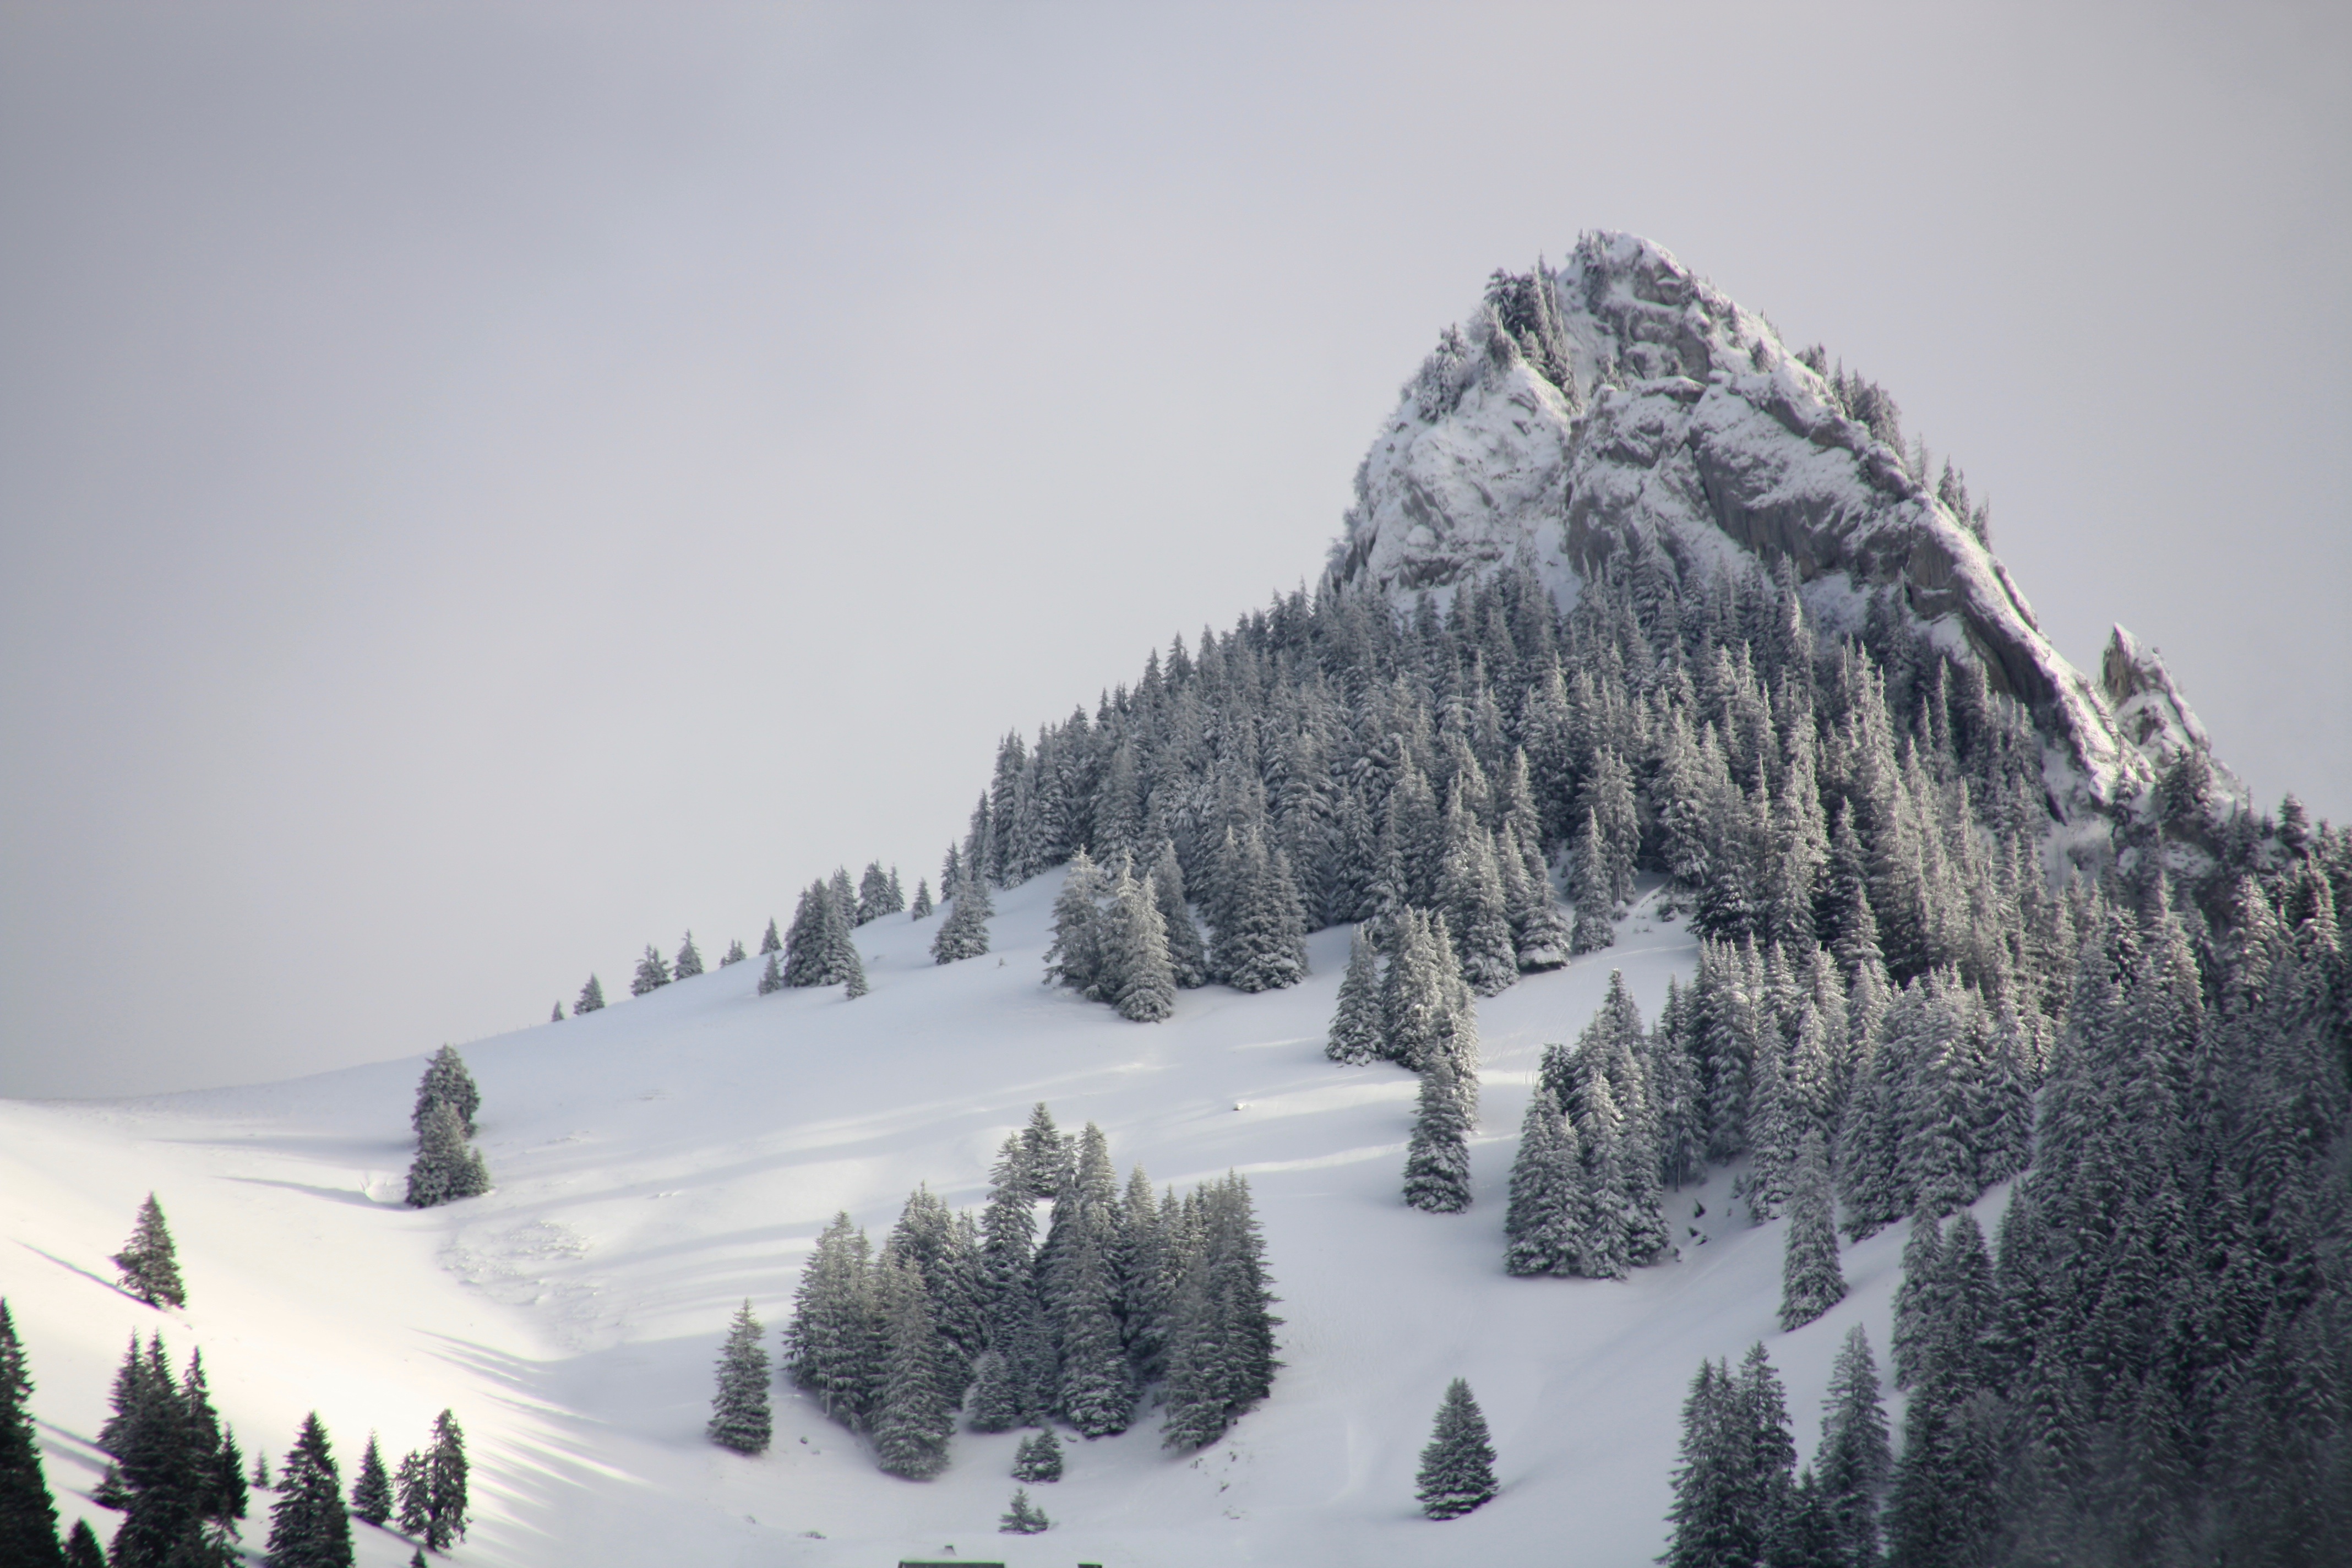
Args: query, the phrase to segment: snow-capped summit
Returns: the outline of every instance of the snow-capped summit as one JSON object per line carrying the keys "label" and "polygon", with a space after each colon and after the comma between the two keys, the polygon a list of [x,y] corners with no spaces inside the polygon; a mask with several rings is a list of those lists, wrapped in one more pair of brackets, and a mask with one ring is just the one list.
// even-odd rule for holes
{"label": "snow-capped summit", "polygon": [[1498,272],[1471,320],[1444,333],[1367,453],[1329,570],[1333,579],[1404,595],[1440,591],[1514,559],[1536,564],[1564,601],[1597,568],[1661,572],[1669,584],[1752,563],[1791,571],[1818,625],[1832,633],[1858,629],[1874,594],[1886,590],[1945,647],[1980,660],[1991,689],[2024,701],[2052,747],[2046,772],[2053,804],[2070,823],[2096,820],[2150,784],[2169,746],[2210,744],[2156,664],[2163,721],[2146,701],[2124,713],[2143,685],[2103,690],[2057,652],[1970,516],[1964,487],[1940,480],[1904,449],[1893,402],[1869,383],[1832,379],[1821,354],[1793,353],[1765,319],[1744,310],[1650,240],[1601,232],[1581,237],[1566,264],[1517,278]]}

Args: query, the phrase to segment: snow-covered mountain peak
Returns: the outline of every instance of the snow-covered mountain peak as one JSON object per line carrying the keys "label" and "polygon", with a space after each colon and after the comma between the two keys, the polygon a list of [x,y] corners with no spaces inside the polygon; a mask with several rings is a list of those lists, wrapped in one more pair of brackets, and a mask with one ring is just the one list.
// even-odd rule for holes
{"label": "snow-covered mountain peak", "polygon": [[1495,276],[1466,323],[1447,329],[1377,436],[1357,476],[1356,497],[1329,562],[1332,579],[1399,595],[1438,593],[1514,560],[1537,566],[1565,603],[1595,570],[1655,574],[1665,587],[1752,564],[1790,570],[1818,626],[1832,634],[1858,630],[1874,597],[1884,594],[1946,649],[1980,662],[1991,688],[2025,702],[2050,745],[2049,794],[2063,817],[2087,823],[2143,791],[2170,745],[2208,743],[2166,679],[2170,728],[2140,712],[2126,724],[2120,704],[2055,651],[2012,579],[1985,544],[1983,518],[1952,473],[1927,473],[1923,447],[1906,449],[1895,402],[1878,386],[1832,370],[1820,351],[1793,352],[1767,320],[1743,309],[1655,243],[1629,234],[1586,234],[1562,266]]}

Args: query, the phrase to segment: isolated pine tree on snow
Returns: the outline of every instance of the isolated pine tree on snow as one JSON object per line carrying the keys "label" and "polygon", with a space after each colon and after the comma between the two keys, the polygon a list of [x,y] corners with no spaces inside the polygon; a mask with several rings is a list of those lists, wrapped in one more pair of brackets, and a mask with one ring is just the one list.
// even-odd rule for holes
{"label": "isolated pine tree on snow", "polygon": [[383,1527],[393,1515],[394,1502],[390,1477],[382,1458],[376,1435],[371,1432],[352,1491],[350,1510],[352,1516],[373,1526]]}
{"label": "isolated pine tree on snow", "polygon": [[1030,1484],[1059,1482],[1064,1473],[1064,1458],[1060,1443],[1049,1427],[1023,1440],[1017,1448],[1011,1477],[1018,1481]]}
{"label": "isolated pine tree on snow", "polygon": [[278,1500],[273,1506],[267,1557],[270,1568],[352,1568],[353,1551],[348,1511],[342,1500],[340,1477],[325,1431],[314,1412],[308,1415],[282,1466]]}
{"label": "isolated pine tree on snow", "polygon": [[771,1445],[772,1428],[769,1395],[770,1375],[769,1355],[762,1342],[763,1330],[747,1299],[732,1320],[717,1366],[717,1385],[707,1436],[716,1444],[742,1454],[760,1454]]}
{"label": "isolated pine tree on snow", "polygon": [[764,968],[757,985],[757,994],[762,995],[771,994],[786,987],[786,982],[779,964],[779,955],[772,951],[767,956]]}
{"label": "isolated pine tree on snow", "polygon": [[721,958],[719,967],[724,968],[745,961],[749,955],[740,940],[730,940],[728,949]]}
{"label": "isolated pine tree on snow", "polygon": [[0,1562],[32,1568],[54,1568],[62,1562],[54,1502],[44,1476],[29,1402],[34,1384],[5,1299],[0,1300]]}
{"label": "isolated pine tree on snow", "polygon": [[575,1016],[602,1009],[605,1005],[600,981],[593,973],[579,994],[573,1007],[573,1013]]}
{"label": "isolated pine tree on snow", "polygon": [[1025,1489],[1017,1489],[1012,1499],[1008,1511],[1001,1517],[999,1532],[1026,1535],[1044,1532],[1050,1528],[1051,1521],[1047,1516],[1030,1500]]}
{"label": "isolated pine tree on snow", "polygon": [[412,1112],[412,1129],[422,1134],[431,1105],[445,1102],[456,1110],[463,1138],[473,1138],[481,1097],[457,1050],[446,1044],[436,1052],[420,1080]]}
{"label": "isolated pine tree on snow", "polygon": [[1475,1115],[1470,1103],[1475,1085],[1464,1085],[1450,1057],[1440,1055],[1423,1074],[1416,1115],[1404,1168],[1403,1194],[1407,1205],[1431,1213],[1457,1213],[1469,1207],[1472,1199],[1466,1137]]}
{"label": "isolated pine tree on snow", "polygon": [[469,1521],[468,1468],[462,1431],[452,1411],[445,1409],[436,1419],[432,1442],[425,1455],[425,1521],[424,1532],[428,1548],[445,1552],[455,1541],[465,1536]]}
{"label": "isolated pine tree on snow", "polygon": [[679,980],[699,975],[704,973],[703,961],[689,931],[686,932],[673,966],[673,978]]}
{"label": "isolated pine tree on snow", "polygon": [[631,988],[633,996],[643,996],[669,984],[672,977],[667,964],[655,947],[648,945],[636,969]]}
{"label": "isolated pine tree on snow", "polygon": [[558,1022],[564,1021],[565,1016],[562,1004],[559,1000],[554,1003],[551,1013],[550,1022]]}
{"label": "isolated pine tree on snow", "polygon": [[123,1250],[111,1259],[120,1270],[123,1289],[152,1306],[183,1307],[186,1294],[176,1263],[175,1250],[163,1212],[152,1192],[140,1208],[134,1233]]}
{"label": "isolated pine tree on snow", "polygon": [[911,919],[918,921],[927,919],[933,912],[934,905],[926,879],[919,877],[918,887],[910,910]]}
{"label": "isolated pine tree on snow", "polygon": [[1784,1292],[1780,1313],[1782,1329],[1790,1331],[1818,1318],[1844,1297],[1847,1289],[1839,1263],[1833,1198],[1819,1131],[1808,1131],[1801,1150],[1789,1206],[1789,1226],[1784,1261]]}
{"label": "isolated pine tree on snow", "polygon": [[1351,933],[1349,963],[1340,983],[1334,1016],[1326,1046],[1327,1058],[1336,1062],[1351,1065],[1368,1063],[1382,1054],[1382,1025],[1381,986],[1376,953],[1360,927]]}
{"label": "isolated pine tree on snow", "polygon": [[942,964],[985,954],[989,949],[988,918],[992,911],[984,887],[968,872],[953,886],[949,912],[930,947],[935,963]]}
{"label": "isolated pine tree on snow", "polygon": [[489,1190],[488,1172],[480,1155],[467,1145],[456,1106],[445,1100],[435,1100],[425,1113],[417,1152],[408,1175],[406,1201],[410,1207],[426,1207],[478,1195]]}
{"label": "isolated pine tree on snow", "polygon": [[784,948],[775,920],[772,917],[767,925],[759,952],[762,955],[779,955]]}
{"label": "isolated pine tree on snow", "polygon": [[1456,1377],[1449,1385],[1436,1415],[1433,1436],[1423,1451],[1416,1496],[1426,1516],[1437,1520],[1452,1520],[1472,1511],[1496,1495],[1495,1456],[1486,1422],[1465,1381]]}

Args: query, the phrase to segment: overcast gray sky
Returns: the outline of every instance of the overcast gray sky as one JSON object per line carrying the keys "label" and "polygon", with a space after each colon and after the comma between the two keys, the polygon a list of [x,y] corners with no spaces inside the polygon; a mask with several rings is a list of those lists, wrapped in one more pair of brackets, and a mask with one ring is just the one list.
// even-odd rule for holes
{"label": "overcast gray sky", "polygon": [[1494,267],[1561,254],[1589,226],[1644,232],[1779,325],[1878,379],[1994,507],[1994,540],[2065,653],[2087,665],[2114,619],[2161,647],[2227,758],[2258,790],[2352,818],[2352,517],[2343,481],[2352,324],[2352,56],[2341,5],[653,6],[404,5],[0,5],[0,1094],[85,1096],[260,1079],[429,1049],[540,1020],[593,970],[619,993],[645,943],[753,942],[814,873],[878,856],[934,877],[1005,729],[1066,715],[1181,630],[1187,639],[1318,572],[1359,458],[1398,386]]}

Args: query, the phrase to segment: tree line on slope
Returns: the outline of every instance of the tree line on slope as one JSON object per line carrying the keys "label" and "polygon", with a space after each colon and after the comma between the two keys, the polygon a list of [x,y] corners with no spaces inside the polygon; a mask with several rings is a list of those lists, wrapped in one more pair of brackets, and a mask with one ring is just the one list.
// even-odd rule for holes
{"label": "tree line on slope", "polygon": [[[1157,1396],[1165,1446],[1183,1451],[1206,1446],[1270,1391],[1276,1369],[1274,1302],[1246,1181],[1235,1175],[1156,1198],[1139,1166],[1121,1189],[1099,1128],[1066,1137],[1041,1102],[1024,1131],[1008,1136],[991,1174],[991,1193],[981,1216],[954,1212],[927,1189],[918,1189],[878,1253],[845,1214],[825,1228],[803,1271],[783,1342],[783,1372],[828,1415],[869,1438],[884,1471],[926,1480],[943,1471],[959,1407],[974,1431],[999,1432],[1063,1421],[1087,1438],[1124,1432]],[[748,1302],[736,1318],[720,1359],[710,1436],[741,1452],[763,1451],[771,1436],[765,1352]],[[1035,1205],[1051,1202],[1044,1237],[1037,1236]],[[1023,1451],[1041,1465],[1047,1446]]]}
{"label": "tree line on slope", "polygon": [[5,1300],[0,1301],[0,1561],[16,1568],[228,1568],[246,1560],[238,1541],[254,1489],[275,1489],[265,1562],[272,1568],[349,1568],[353,1560],[352,1517],[381,1529],[393,1521],[424,1551],[445,1552],[465,1533],[467,1521],[467,1467],[462,1432],[452,1412],[442,1412],[426,1447],[404,1458],[395,1480],[386,1473],[373,1433],[347,1505],[328,1435],[314,1411],[307,1416],[272,1488],[266,1460],[257,1454],[248,1479],[236,1436],[214,1407],[200,1350],[176,1373],[159,1332],[142,1346],[134,1332],[110,1395],[110,1413],[94,1443],[110,1459],[91,1500],[124,1515],[109,1549],[84,1519],[60,1541],[53,1499],[42,1471],[29,1405],[34,1385]]}
{"label": "tree line on slope", "polygon": [[[2031,1167],[2014,1187],[1990,1247],[1974,1216],[1932,1179],[1917,1185],[1895,1313],[1894,1381],[1910,1391],[1901,1454],[1843,1500],[1837,1539],[1800,1550],[1785,1542],[1803,1507],[1782,1474],[1753,1506],[1709,1502],[1678,1473],[1675,1568],[1765,1562],[1825,1568],[1949,1568],[1982,1564],[2318,1564],[2341,1561],[2352,1535],[2352,978],[2335,910],[2352,885],[2352,838],[2324,828],[2290,830],[2213,921],[2162,875],[2104,889],[2088,929],[2039,1102]],[[1731,1515],[1760,1521],[1761,1534],[1728,1532]]]}

